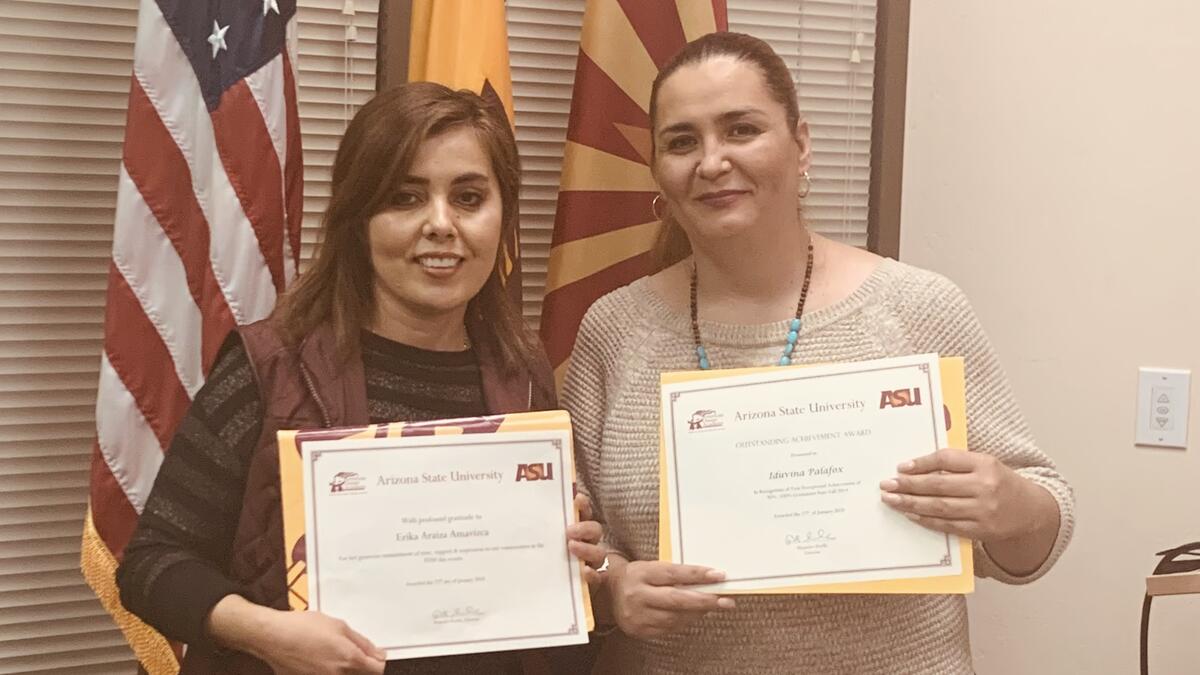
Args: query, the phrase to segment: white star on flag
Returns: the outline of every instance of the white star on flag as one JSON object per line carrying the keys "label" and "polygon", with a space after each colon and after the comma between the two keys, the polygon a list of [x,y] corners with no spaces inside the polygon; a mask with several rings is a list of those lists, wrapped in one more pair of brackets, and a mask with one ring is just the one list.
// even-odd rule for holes
{"label": "white star on flag", "polygon": [[268,11],[273,11],[277,14],[281,13],[280,12],[277,2],[277,0],[263,0],[263,14],[265,17],[268,13]]}
{"label": "white star on flag", "polygon": [[213,33],[206,39],[212,46],[212,58],[215,58],[220,50],[227,49],[224,35],[228,30],[230,26],[220,27],[215,19],[214,21]]}

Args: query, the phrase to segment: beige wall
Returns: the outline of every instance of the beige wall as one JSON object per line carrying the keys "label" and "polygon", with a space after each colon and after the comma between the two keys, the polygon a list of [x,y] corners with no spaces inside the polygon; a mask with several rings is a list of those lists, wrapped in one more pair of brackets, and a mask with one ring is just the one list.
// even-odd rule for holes
{"label": "beige wall", "polygon": [[[1108,0],[913,0],[909,62],[901,259],[945,273],[965,288],[1002,358],[1026,415],[1043,447],[1056,459],[1076,489],[1079,521],[1073,545],[1048,577],[1029,587],[1005,587],[987,580],[971,600],[973,646],[980,675],[1137,673],[1137,627],[1144,582],[1158,550],[1200,538],[1200,200],[1200,4],[1191,0],[1124,2]],[[1189,368],[1193,370],[1189,450],[1143,449],[1132,444],[1138,365]],[[1200,596],[1157,599],[1152,622],[1151,674],[1200,673]]]}

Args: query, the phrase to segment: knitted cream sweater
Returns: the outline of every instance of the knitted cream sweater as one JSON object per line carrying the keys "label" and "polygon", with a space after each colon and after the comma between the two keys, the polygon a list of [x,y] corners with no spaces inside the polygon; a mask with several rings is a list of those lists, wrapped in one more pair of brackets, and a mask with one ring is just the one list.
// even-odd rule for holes
{"label": "knitted cream sweater", "polygon": [[[960,674],[972,672],[965,599],[961,596],[908,595],[739,596],[736,610],[713,613],[680,634],[649,641],[636,640],[615,632],[606,644],[601,667],[613,673],[719,673]],[[562,398],[575,423],[577,467],[581,489],[589,493],[606,528],[605,543],[631,560],[657,560],[659,403],[659,373],[697,368],[688,315],[671,307],[642,279],[600,298],[588,311],[579,330]],[[1014,584],[1030,582],[1044,574],[1061,555],[1071,536],[1074,520],[1072,491],[1049,458],[1035,445],[996,357],[964,294],[943,276],[885,259],[857,291],[839,303],[806,314],[793,360],[797,363],[845,362],[925,352],[965,357],[969,448],[994,455],[1053,494],[1061,512],[1061,526],[1053,551],[1043,566],[1028,577],[1016,578],[999,568],[978,544],[975,548],[975,574]],[[716,367],[744,367],[775,363],[782,345],[787,321],[753,326],[700,322],[707,351]]]}

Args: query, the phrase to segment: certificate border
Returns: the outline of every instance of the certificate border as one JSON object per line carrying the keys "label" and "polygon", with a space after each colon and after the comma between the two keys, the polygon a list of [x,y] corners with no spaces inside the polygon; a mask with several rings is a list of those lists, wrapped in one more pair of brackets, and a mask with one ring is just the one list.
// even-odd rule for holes
{"label": "certificate border", "polygon": [[[729,389],[735,389],[800,380],[808,380],[862,373],[872,373],[916,368],[925,374],[928,391],[932,391],[932,376],[928,363],[922,362],[872,368],[835,373],[809,374],[797,373],[795,377],[779,378],[768,383],[757,382],[720,385],[670,393],[671,453],[675,467],[674,473],[675,515],[678,525],[678,564],[687,564],[684,555],[683,523],[682,504],[680,498],[678,445],[677,440],[676,408],[679,400],[683,395],[700,391],[708,392]],[[946,550],[945,555],[937,563],[812,572],[793,573],[755,577],[742,577],[725,579],[722,583],[765,581],[777,579],[850,574],[869,572],[933,569],[952,566],[953,552],[949,534],[943,533]],[[938,413],[931,401],[929,408],[936,443],[938,435]]]}
{"label": "certificate border", "polygon": [[[477,644],[489,644],[522,640],[540,639],[578,635],[580,631],[578,616],[579,576],[573,565],[568,550],[567,569],[571,587],[571,610],[572,624],[565,632],[490,638],[479,640],[467,640],[397,646],[393,645],[381,647],[386,650],[411,650]],[[456,444],[443,443],[405,444],[389,448],[342,448],[310,451],[306,467],[311,477],[315,474],[313,465],[322,455],[346,452],[357,452],[387,450],[405,451],[418,449],[445,448]],[[558,454],[559,463],[563,468],[563,482],[567,480],[563,438],[513,440],[507,439],[473,440],[462,445],[526,445],[532,443],[550,444]],[[317,587],[316,601],[309,599],[311,609],[320,611],[320,580],[318,522],[314,516],[312,524],[312,543],[316,556],[309,568],[310,582]],[[310,480],[312,510],[316,513],[317,481]],[[570,525],[566,504],[560,495],[564,529]],[[342,439],[347,440],[377,440],[373,439]]]}

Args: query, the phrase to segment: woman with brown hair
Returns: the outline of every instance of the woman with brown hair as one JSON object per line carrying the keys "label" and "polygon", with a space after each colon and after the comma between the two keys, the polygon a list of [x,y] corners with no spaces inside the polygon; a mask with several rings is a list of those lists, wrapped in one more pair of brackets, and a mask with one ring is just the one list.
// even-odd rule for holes
{"label": "woman with brown hair", "polygon": [[[124,606],[170,638],[188,643],[182,673],[383,673],[384,654],[345,623],[316,612],[289,612],[283,560],[276,430],[439,419],[549,409],[556,405],[549,363],[508,298],[500,274],[503,242],[517,226],[519,163],[515,141],[505,116],[478,96],[431,83],[413,83],[380,94],[358,111],[341,141],[333,167],[332,196],[323,220],[323,242],[312,266],[281,299],[271,318],[240,329],[227,339],[208,378],[179,427],[117,574]],[[562,649],[528,653],[506,652],[388,663],[388,672],[515,673],[539,661],[574,660],[578,652]],[[603,559],[597,523],[583,522],[568,529],[570,550],[597,567]],[[587,521],[587,502],[577,499]]]}
{"label": "woman with brown hair", "polygon": [[664,225],[662,270],[600,298],[582,319],[562,397],[573,418],[581,489],[590,493],[610,552],[606,589],[617,631],[603,646],[598,671],[609,673],[742,673],[971,674],[965,598],[960,595],[746,595],[723,597],[687,587],[723,579],[722,571],[658,560],[659,495],[660,373],[668,371],[854,361],[933,352],[965,358],[969,452],[944,450],[906,462],[891,476],[878,476],[881,501],[925,527],[975,540],[975,573],[1007,583],[1027,583],[1047,572],[1068,545],[1074,521],[1072,490],[1031,436],[986,336],[963,293],[946,278],[813,234],[804,225],[800,205],[809,188],[810,140],[787,65],[760,39],[733,33],[714,33],[691,42],[659,71],[651,92],[652,171],[661,192],[652,205]]}

